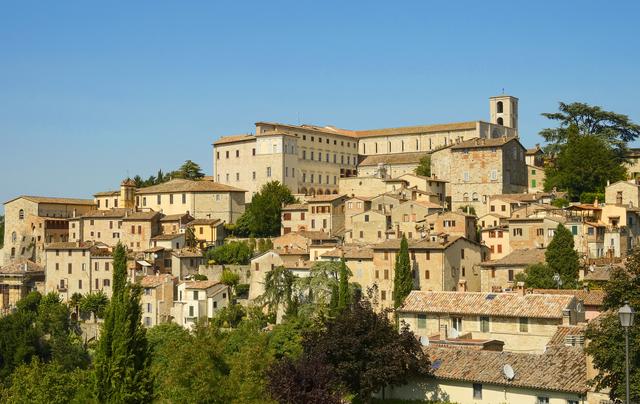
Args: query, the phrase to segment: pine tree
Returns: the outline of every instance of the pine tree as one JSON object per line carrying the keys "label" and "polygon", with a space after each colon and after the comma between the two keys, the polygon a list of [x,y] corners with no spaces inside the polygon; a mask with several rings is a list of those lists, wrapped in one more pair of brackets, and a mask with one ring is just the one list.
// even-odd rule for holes
{"label": "pine tree", "polygon": [[397,308],[402,305],[403,301],[409,294],[413,288],[413,278],[412,274],[408,248],[408,242],[405,236],[403,235],[400,245],[400,250],[396,258],[394,278],[394,293],[393,297],[394,301],[394,307]]}
{"label": "pine tree", "polygon": [[579,257],[574,248],[574,242],[572,233],[565,227],[561,224],[558,224],[553,239],[548,245],[545,257],[547,264],[553,273],[559,273],[563,288],[574,288],[578,282],[579,262]]}
{"label": "pine tree", "polygon": [[96,354],[95,372],[96,376],[96,390],[98,401],[108,403],[143,403],[150,402],[152,398],[152,379],[149,371],[150,359],[147,345],[146,332],[141,323],[140,286],[127,283],[126,252],[124,246],[118,243],[113,252],[113,292],[112,299],[107,308],[105,317]]}
{"label": "pine tree", "polygon": [[342,311],[349,306],[351,298],[349,291],[349,287],[348,282],[349,272],[344,259],[342,259],[340,269],[339,276],[338,299],[337,307],[338,311]]}

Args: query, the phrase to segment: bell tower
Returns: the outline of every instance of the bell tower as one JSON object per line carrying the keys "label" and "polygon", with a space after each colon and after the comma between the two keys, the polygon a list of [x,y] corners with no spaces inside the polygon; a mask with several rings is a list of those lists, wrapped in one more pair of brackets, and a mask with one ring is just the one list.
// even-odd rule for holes
{"label": "bell tower", "polygon": [[512,128],[518,130],[518,98],[506,95],[496,96],[490,97],[490,123]]}
{"label": "bell tower", "polygon": [[135,208],[135,194],[136,186],[134,181],[128,178],[121,182],[120,190],[119,205],[120,208],[133,209]]}

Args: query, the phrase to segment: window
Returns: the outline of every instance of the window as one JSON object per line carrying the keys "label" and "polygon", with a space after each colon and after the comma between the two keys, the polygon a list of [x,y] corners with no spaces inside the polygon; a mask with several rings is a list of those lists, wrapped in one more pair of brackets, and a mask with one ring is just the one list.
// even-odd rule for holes
{"label": "window", "polygon": [[267,172],[267,177],[271,177],[271,167],[267,167],[266,174]]}
{"label": "window", "polygon": [[239,158],[239,150],[236,150],[235,154],[237,158],[238,156]]}
{"label": "window", "polygon": [[459,250],[461,251],[461,259],[464,259],[465,257],[464,249]]}
{"label": "window", "polygon": [[503,103],[502,101],[498,101],[497,104],[497,113],[503,113]]}
{"label": "window", "polygon": [[453,329],[454,329],[460,333],[462,330],[462,318],[460,317],[452,317],[451,320],[451,325]]}
{"label": "window", "polygon": [[364,215],[364,220],[365,222],[369,222],[369,215]]}
{"label": "window", "polygon": [[[571,231],[572,231],[572,235],[577,235],[578,233],[578,227],[575,225],[573,225]],[[631,219],[631,218],[632,217],[628,218]]]}
{"label": "window", "polygon": [[19,211],[19,220],[23,220],[24,218],[24,211],[25,210],[21,209]]}
{"label": "window", "polygon": [[256,180],[256,173],[254,170],[252,173],[252,179],[255,180]]}
{"label": "window", "polygon": [[169,194],[169,204],[173,204],[173,194]]}
{"label": "window", "polygon": [[482,399],[482,384],[478,383],[474,383],[473,386],[473,399]]}
{"label": "window", "polygon": [[384,279],[387,280],[389,279],[389,270],[385,269],[383,273],[384,273]]}
{"label": "window", "polygon": [[519,318],[519,328],[520,332],[528,332],[528,318],[524,317],[520,317],[522,318]]}
{"label": "window", "polygon": [[536,188],[537,187],[537,183],[536,179],[532,179],[531,182],[531,186],[532,188]]}
{"label": "window", "polygon": [[72,274],[72,264],[70,263],[68,263],[68,274]]}
{"label": "window", "polygon": [[542,228],[537,228],[536,231],[536,235],[539,236],[544,236],[544,229]]}
{"label": "window", "polygon": [[[514,280],[514,270],[510,269],[509,271],[508,269],[508,280],[511,282],[515,281]],[[501,247],[500,245],[499,247]],[[501,248],[500,249],[501,251]]]}
{"label": "window", "polygon": [[466,171],[463,173],[464,181],[465,182],[469,182],[470,178],[469,173],[470,172]]}
{"label": "window", "polygon": [[194,317],[194,308],[193,306],[189,306],[189,317]]}
{"label": "window", "polygon": [[104,279],[103,282],[103,287],[110,287],[110,279]]}
{"label": "window", "polygon": [[382,290],[384,291],[381,291],[381,300],[384,300],[382,301],[386,300],[386,291]]}
{"label": "window", "polygon": [[426,324],[427,320],[427,316],[424,314],[418,314],[417,317],[417,328],[420,329],[425,329],[427,325]]}
{"label": "window", "polygon": [[429,270],[425,270],[424,273],[425,280],[426,278],[427,280],[430,279],[430,274]]}
{"label": "window", "polygon": [[538,395],[536,404],[549,404],[549,397],[543,396],[539,396]]}
{"label": "window", "polygon": [[240,174],[238,173],[236,173],[236,181],[239,181],[240,179]]}
{"label": "window", "polygon": [[81,291],[82,287],[82,280],[80,280],[82,279],[78,280],[78,289],[80,289]]}
{"label": "window", "polygon": [[487,316],[481,316],[480,319],[480,331],[485,333],[489,332],[490,326],[489,327],[490,322],[490,318]]}
{"label": "window", "polygon": [[503,119],[504,118],[500,117],[498,118],[497,119],[497,124],[499,125],[503,125]]}
{"label": "window", "polygon": [[514,228],[513,231],[513,235],[516,236],[522,236],[523,232],[522,234],[522,228]]}
{"label": "window", "polygon": [[182,199],[182,204],[186,204],[186,195],[184,192],[181,197]]}
{"label": "window", "polygon": [[152,311],[152,305],[151,303],[147,303],[147,313],[151,313]]}

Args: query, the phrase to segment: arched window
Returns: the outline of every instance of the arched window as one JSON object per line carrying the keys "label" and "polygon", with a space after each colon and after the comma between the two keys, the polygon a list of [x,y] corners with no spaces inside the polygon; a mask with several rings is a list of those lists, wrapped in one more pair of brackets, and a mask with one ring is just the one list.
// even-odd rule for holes
{"label": "arched window", "polygon": [[307,190],[306,187],[302,187],[299,192],[305,195],[307,194]]}
{"label": "arched window", "polygon": [[477,193],[475,191],[472,195],[472,200],[474,201],[478,201],[479,199],[479,197]]}
{"label": "arched window", "polygon": [[504,118],[500,117],[498,119],[497,117],[497,122],[499,125],[503,125],[503,119]]}
{"label": "arched window", "polygon": [[503,103],[502,101],[498,101],[497,104],[497,113],[503,113]]}
{"label": "arched window", "polygon": [[17,239],[17,233],[14,231],[13,230],[11,237],[12,242],[14,242],[15,243]]}
{"label": "arched window", "polygon": [[25,210],[21,209],[19,211],[19,220],[23,220],[24,218],[24,211]]}
{"label": "arched window", "polygon": [[469,196],[468,193],[464,193],[463,196],[463,201],[466,202],[469,200]]}
{"label": "arched window", "polygon": [[335,190],[334,188],[333,193],[334,194],[338,194],[338,190]]}
{"label": "arched window", "polygon": [[319,195],[323,195],[323,190],[322,189],[318,189],[317,194]]}
{"label": "arched window", "polygon": [[11,258],[14,258],[15,256],[15,247],[12,247],[11,250]]}

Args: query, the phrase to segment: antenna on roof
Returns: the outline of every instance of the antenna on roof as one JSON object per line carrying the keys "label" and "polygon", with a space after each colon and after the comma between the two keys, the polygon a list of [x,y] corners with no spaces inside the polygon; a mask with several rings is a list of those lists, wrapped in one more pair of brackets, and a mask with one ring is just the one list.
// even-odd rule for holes
{"label": "antenna on roof", "polygon": [[514,379],[515,375],[515,374],[514,370],[511,365],[507,364],[506,363],[503,367],[503,374],[505,378],[509,381],[511,381]]}

